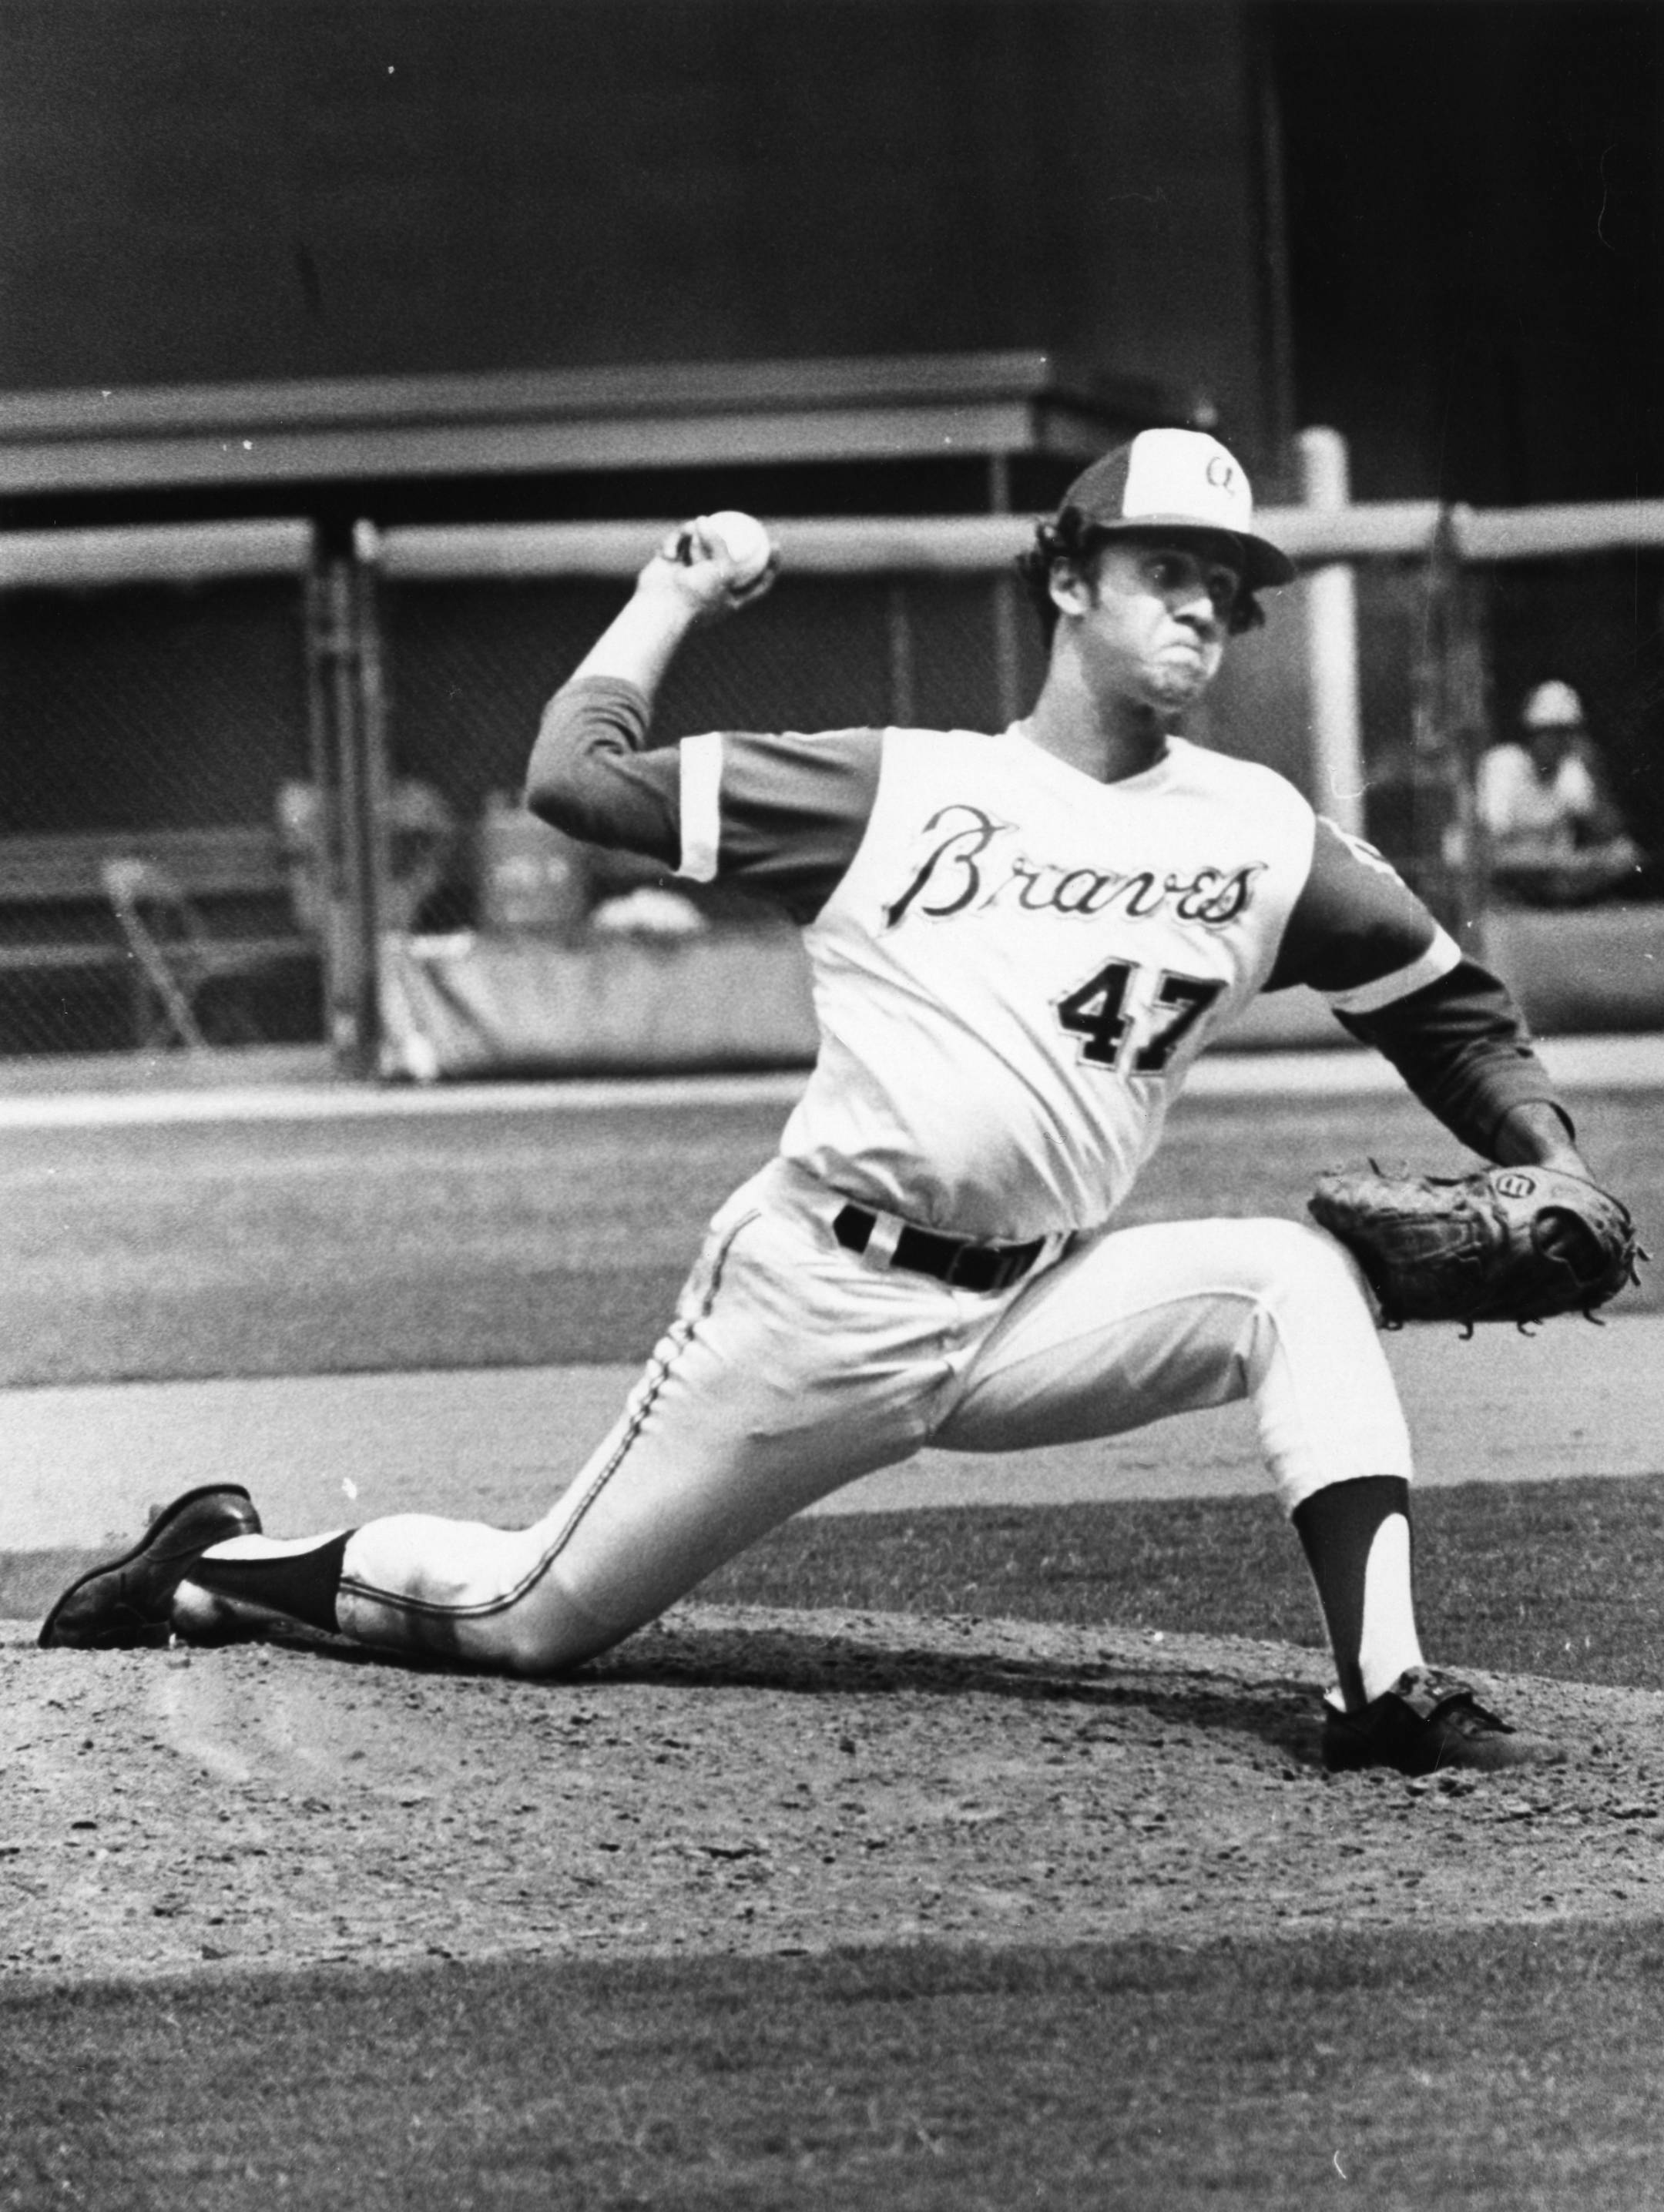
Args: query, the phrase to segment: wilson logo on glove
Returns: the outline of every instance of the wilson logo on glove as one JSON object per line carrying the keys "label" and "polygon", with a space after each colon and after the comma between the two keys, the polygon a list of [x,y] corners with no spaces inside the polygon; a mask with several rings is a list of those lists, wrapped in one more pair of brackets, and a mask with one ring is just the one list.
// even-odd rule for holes
{"label": "wilson logo on glove", "polygon": [[1531,1177],[1510,1172],[1496,1173],[1494,1177],[1494,1188],[1500,1194],[1511,1199],[1529,1198],[1534,1194],[1537,1186]]}

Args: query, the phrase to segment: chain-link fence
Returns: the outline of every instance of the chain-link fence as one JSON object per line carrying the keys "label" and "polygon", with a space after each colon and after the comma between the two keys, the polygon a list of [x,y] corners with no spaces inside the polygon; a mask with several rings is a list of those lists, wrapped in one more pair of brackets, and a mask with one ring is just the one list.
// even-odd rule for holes
{"label": "chain-link fence", "polygon": [[[1543,540],[1554,528],[1548,520],[1507,559],[1488,550],[1490,540],[1504,543],[1505,518],[1476,518],[1468,533],[1479,663],[1484,672],[1486,727],[1497,741],[1517,742],[1539,709],[1551,719],[1572,702],[1544,699],[1545,685],[1566,686],[1585,714],[1583,742],[1593,772],[1621,826],[1640,848],[1636,869],[1609,887],[1620,902],[1664,898],[1664,543],[1551,551]],[[1488,858],[1492,885],[1508,872],[1494,849]],[[1502,886],[1509,896],[1528,896],[1523,878],[1517,890]]]}
{"label": "chain-link fence", "polygon": [[1422,561],[1359,564],[1359,649],[1368,832],[1448,922],[1524,909],[1569,911],[1656,904],[1664,890],[1664,517],[1649,509],[1570,508],[1487,514],[1457,510],[1440,517]]}
{"label": "chain-link fence", "polygon": [[0,540],[0,722],[7,763],[0,816],[0,1053],[13,1056],[320,1036],[319,956],[294,917],[278,823],[280,790],[308,776],[313,725],[305,610],[314,557],[311,527],[296,522],[10,536]]}
{"label": "chain-link fence", "polygon": [[[528,850],[555,854],[558,842],[517,819],[519,793],[542,707],[625,600],[632,573],[656,541],[652,531],[606,525],[582,529],[392,532],[374,545],[388,778],[411,817],[419,811],[418,787],[457,824],[442,882],[421,881],[418,911],[424,926],[501,931],[538,918],[522,876]],[[888,722],[989,728],[1015,714],[1042,672],[1038,635],[1020,608],[1009,560],[961,573],[934,565],[934,540],[907,548],[907,527],[819,523],[785,531],[788,577],[742,620],[690,639],[660,693],[655,730],[664,739],[714,727],[808,730]],[[585,911],[662,875],[622,856],[582,855]],[[745,902],[677,887],[711,921],[745,918]],[[545,921],[552,929],[570,922],[574,892],[569,879],[552,887]],[[415,883],[398,895],[401,911],[410,912]]]}
{"label": "chain-link fence", "polygon": [[[0,1054],[328,1039],[345,1067],[377,1068],[387,945],[594,947],[613,923],[646,940],[686,925],[716,937],[759,927],[756,910],[717,891],[690,893],[642,864],[570,848],[521,811],[518,797],[541,708],[620,605],[661,529],[619,524],[361,531],[355,555],[323,560],[302,523],[0,538],[0,691],[9,762],[0,842]],[[1652,855],[1664,850],[1663,515],[1645,507],[1479,515],[1424,507],[1285,509],[1264,521],[1311,574],[1350,577],[1344,635],[1318,636],[1333,616],[1314,581],[1286,595],[1233,665],[1256,672],[1222,701],[1206,738],[1275,760],[1380,843],[1449,923],[1483,938],[1484,918],[1522,902],[1478,804],[1485,759],[1545,681],[1575,690],[1588,713],[1582,753],[1633,862],[1566,902],[1635,912],[1664,891]],[[740,621],[693,637],[665,684],[656,721],[665,737],[713,727],[813,729],[874,721],[996,728],[1028,704],[1045,671],[1042,640],[1010,567],[1028,526],[987,517],[781,524],[787,567],[776,592]],[[1312,671],[1338,643],[1352,678],[1351,730],[1336,729]]]}

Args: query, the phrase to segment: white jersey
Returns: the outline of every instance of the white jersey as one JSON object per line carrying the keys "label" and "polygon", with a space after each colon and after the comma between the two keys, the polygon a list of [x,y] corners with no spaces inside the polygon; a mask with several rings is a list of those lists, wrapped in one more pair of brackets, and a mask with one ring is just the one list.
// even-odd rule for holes
{"label": "white jersey", "polygon": [[1198,1051],[1263,984],[1310,864],[1315,821],[1305,799],[1274,772],[1173,739],[1163,760],[1140,775],[1105,786],[1032,744],[1020,726],[1002,738],[896,728],[885,732],[876,790],[858,849],[805,934],[823,1047],[808,1091],[784,1132],[783,1152],[832,1186],[926,1225],[967,1237],[1013,1241],[1101,1224],[1116,1210],[1159,1139],[1165,1115]]}
{"label": "white jersey", "polygon": [[863,727],[808,734],[715,732],[651,747],[646,696],[615,678],[588,678],[564,688],[546,717],[533,793],[535,810],[571,835],[652,855],[693,882],[730,881],[777,905],[803,927],[822,1041],[815,1071],[783,1138],[783,1154],[827,1185],[933,1231],[997,1243],[1100,1226],[1123,1202],[1197,1054],[1261,991],[1304,983],[1324,994],[1345,1027],[1385,1052],[1430,1111],[1479,1152],[1512,1104],[1553,1097],[1502,986],[1470,960],[1377,853],[1321,817],[1276,771],[1171,737],[1163,758],[1137,776],[1100,783],[1033,742],[1021,721],[1003,734]]}

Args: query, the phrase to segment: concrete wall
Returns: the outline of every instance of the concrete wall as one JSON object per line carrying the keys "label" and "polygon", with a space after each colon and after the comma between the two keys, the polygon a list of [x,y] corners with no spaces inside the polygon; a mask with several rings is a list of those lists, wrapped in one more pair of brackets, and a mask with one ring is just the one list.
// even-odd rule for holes
{"label": "concrete wall", "polygon": [[1215,398],[1228,432],[1255,455],[1282,428],[1275,365],[1283,356],[1261,238],[1255,54],[1245,11],[1232,0],[5,0],[0,29],[0,388],[61,388],[589,365],[659,360],[954,351],[1039,344]]}

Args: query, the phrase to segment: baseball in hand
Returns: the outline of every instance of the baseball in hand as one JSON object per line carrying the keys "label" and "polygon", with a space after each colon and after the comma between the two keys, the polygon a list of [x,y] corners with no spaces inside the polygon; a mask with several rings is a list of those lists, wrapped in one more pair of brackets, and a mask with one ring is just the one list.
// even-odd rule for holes
{"label": "baseball in hand", "polygon": [[739,510],[722,510],[705,517],[701,526],[707,542],[715,545],[717,542],[733,567],[733,585],[741,587],[749,585],[762,574],[774,550],[766,528],[757,518]]}

